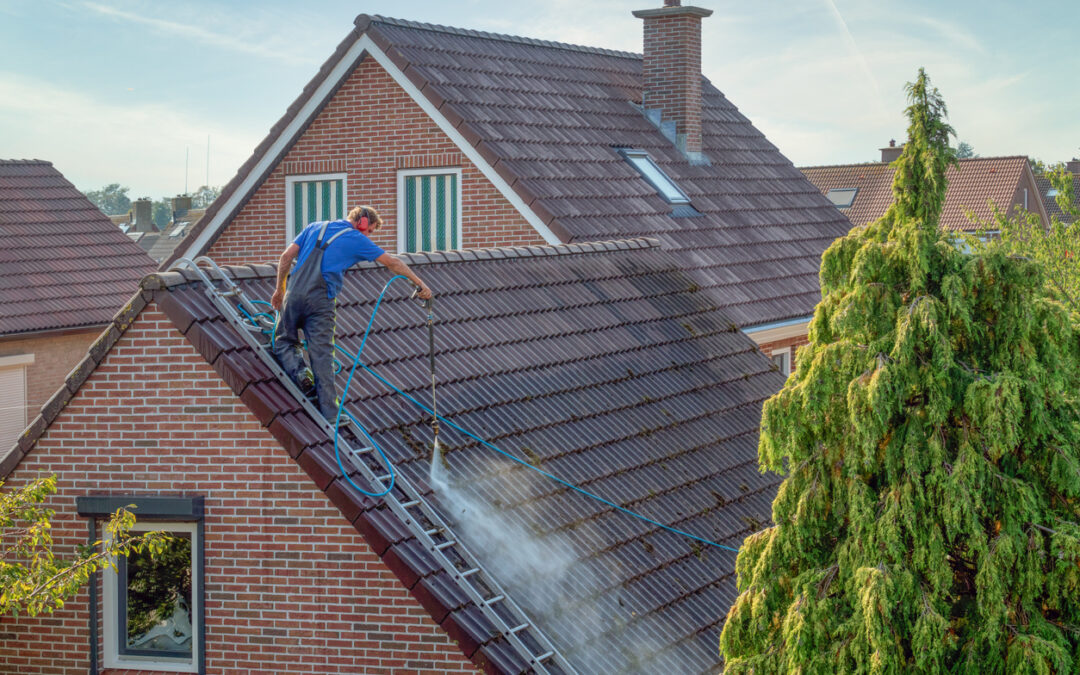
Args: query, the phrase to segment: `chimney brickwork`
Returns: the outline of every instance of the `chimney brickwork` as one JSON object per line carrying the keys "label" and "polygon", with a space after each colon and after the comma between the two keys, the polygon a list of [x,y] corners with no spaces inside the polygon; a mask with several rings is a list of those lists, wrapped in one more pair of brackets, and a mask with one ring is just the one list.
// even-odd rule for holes
{"label": "chimney brickwork", "polygon": [[1080,174],[1080,159],[1074,158],[1066,163],[1066,170],[1074,174]]}
{"label": "chimney brickwork", "polygon": [[689,156],[700,155],[703,149],[702,133],[701,46],[701,19],[712,15],[712,10],[680,5],[678,0],[665,0],[664,8],[634,11],[633,16],[644,19],[644,50],[643,71],[644,85],[642,105],[646,111],[659,111],[663,122],[675,122],[677,143]]}
{"label": "chimney brickwork", "polygon": [[135,200],[132,204],[132,231],[139,232],[155,232],[158,230],[153,223],[152,216],[152,200],[146,198]]}
{"label": "chimney brickwork", "polygon": [[903,151],[903,144],[898,146],[895,140],[890,140],[889,145],[886,147],[880,149],[881,155],[881,162],[888,164],[890,164],[900,157]]}

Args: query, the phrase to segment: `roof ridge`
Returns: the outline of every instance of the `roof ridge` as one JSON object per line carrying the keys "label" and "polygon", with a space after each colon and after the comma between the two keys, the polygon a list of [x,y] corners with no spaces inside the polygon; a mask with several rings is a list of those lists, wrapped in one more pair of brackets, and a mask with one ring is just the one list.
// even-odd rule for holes
{"label": "roof ridge", "polygon": [[[514,246],[395,254],[411,266],[440,263],[450,263],[517,258],[535,258],[652,248],[660,248],[660,240],[650,237],[636,237],[636,238],[549,245]],[[170,270],[149,273],[140,282],[140,287],[145,290],[169,289],[199,279],[191,270]],[[268,264],[244,264],[240,265],[221,265],[222,269],[235,279],[272,278],[276,276],[276,266]],[[374,262],[360,262],[349,269],[369,269],[379,266]]]}
{"label": "roof ridge", "polygon": [[377,14],[373,15],[361,14],[356,18],[355,23],[359,26],[368,21],[401,27],[445,33],[467,37],[496,40],[528,45],[560,49],[625,58],[641,59],[643,55],[639,53],[546,40],[513,35],[468,29],[382,16]]}
{"label": "roof ridge", "polygon": [[[867,162],[839,164],[798,166],[799,171],[814,169],[827,169],[848,168],[874,166],[888,166],[889,163],[877,161],[871,161]],[[995,156],[962,158],[956,159],[959,163],[980,161],[1001,160],[1028,160],[1028,156],[1024,155],[1005,155],[1001,156]]]}
{"label": "roof ridge", "polygon": [[52,166],[52,162],[40,159],[0,159],[0,165],[45,165]]}

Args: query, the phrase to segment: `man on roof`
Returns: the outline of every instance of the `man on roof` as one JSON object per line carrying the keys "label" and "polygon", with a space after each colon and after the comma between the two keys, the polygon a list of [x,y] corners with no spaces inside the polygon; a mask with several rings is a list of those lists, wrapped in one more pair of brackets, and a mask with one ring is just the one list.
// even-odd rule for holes
{"label": "man on roof", "polygon": [[[376,261],[393,273],[407,277],[417,288],[419,297],[425,300],[432,298],[432,291],[404,262],[385,252],[367,237],[381,227],[382,219],[371,206],[359,206],[352,209],[344,220],[313,222],[306,227],[281,254],[278,267],[276,289],[271,300],[272,307],[280,312],[274,335],[274,354],[285,371],[305,393],[316,392],[320,411],[329,421],[337,418],[338,396],[333,370],[336,297],[343,283],[343,272],[359,261]],[[305,366],[297,332],[302,328],[305,334],[311,367]]]}

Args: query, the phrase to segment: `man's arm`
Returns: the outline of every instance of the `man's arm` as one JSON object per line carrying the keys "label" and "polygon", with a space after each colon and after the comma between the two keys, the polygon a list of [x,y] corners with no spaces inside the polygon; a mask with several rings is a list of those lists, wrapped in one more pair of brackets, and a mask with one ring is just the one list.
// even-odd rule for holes
{"label": "man's arm", "polygon": [[277,272],[275,291],[272,297],[271,303],[274,309],[280,311],[282,306],[285,293],[286,282],[287,276],[299,252],[300,248],[296,243],[292,243],[283,252],[280,257]]}
{"label": "man's arm", "polygon": [[391,254],[385,253],[374,260],[383,265],[392,273],[401,275],[406,277],[420,289],[419,296],[422,299],[427,300],[432,297],[432,292],[424,282],[410,270],[407,264]]}

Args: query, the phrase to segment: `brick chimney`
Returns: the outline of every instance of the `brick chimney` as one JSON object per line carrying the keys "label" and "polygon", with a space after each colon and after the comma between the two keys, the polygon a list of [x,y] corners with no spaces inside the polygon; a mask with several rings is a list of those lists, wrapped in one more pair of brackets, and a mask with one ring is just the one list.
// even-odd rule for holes
{"label": "brick chimney", "polygon": [[1080,174],[1080,159],[1074,158],[1066,163],[1066,169],[1071,173],[1076,174]]}
{"label": "brick chimney", "polygon": [[880,149],[881,153],[881,162],[889,164],[899,158],[903,151],[903,145],[897,146],[896,141],[891,139],[888,146]]}
{"label": "brick chimney", "polygon": [[132,226],[131,231],[136,232],[156,232],[157,230],[152,219],[152,200],[148,198],[141,198],[132,202]]}
{"label": "brick chimney", "polygon": [[675,122],[675,143],[692,159],[700,158],[703,149],[702,136],[701,45],[701,19],[712,14],[712,10],[689,6],[683,7],[679,0],[665,0],[662,8],[634,11],[633,15],[644,20],[644,53],[643,68],[644,86],[642,104],[647,114],[659,112],[661,123]]}
{"label": "brick chimney", "polygon": [[192,205],[192,197],[189,195],[177,195],[170,200],[171,209],[175,218],[176,217],[181,216],[191,209]]}

